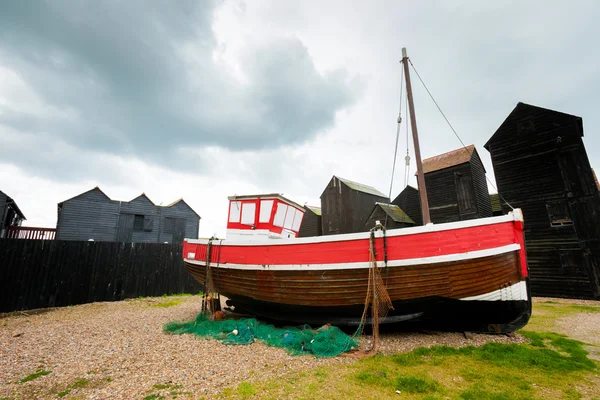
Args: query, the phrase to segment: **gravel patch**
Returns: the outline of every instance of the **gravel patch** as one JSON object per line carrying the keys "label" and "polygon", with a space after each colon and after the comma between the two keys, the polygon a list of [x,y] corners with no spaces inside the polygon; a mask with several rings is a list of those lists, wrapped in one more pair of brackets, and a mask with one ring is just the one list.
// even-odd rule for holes
{"label": "gravel patch", "polygon": [[550,302],[564,304],[574,305],[595,306],[600,307],[600,300],[591,300],[575,299],[557,298],[537,297],[533,297],[532,299],[534,303],[541,302]]}
{"label": "gravel patch", "polygon": [[[256,343],[246,346],[223,345],[214,340],[200,339],[191,335],[172,335],[163,333],[162,328],[166,322],[192,320],[200,310],[201,298],[197,296],[184,297],[151,298],[81,305],[36,312],[16,313],[0,318],[0,398],[49,399],[63,398],[110,399],[141,399],[152,394],[179,393],[178,398],[190,396],[211,398],[220,390],[247,380],[258,380],[282,376],[292,371],[300,371],[333,364],[355,362],[351,357],[338,357],[331,359],[317,359],[311,356],[290,357],[284,350]],[[452,346],[479,345],[489,342],[519,343],[525,340],[520,336],[428,332],[420,333],[401,333],[381,334],[380,350],[384,355],[409,351],[419,346],[446,345]],[[17,382],[38,371],[52,371],[24,383]],[[182,304],[164,308],[159,306],[174,299]],[[360,340],[364,346],[369,347],[367,337]]]}

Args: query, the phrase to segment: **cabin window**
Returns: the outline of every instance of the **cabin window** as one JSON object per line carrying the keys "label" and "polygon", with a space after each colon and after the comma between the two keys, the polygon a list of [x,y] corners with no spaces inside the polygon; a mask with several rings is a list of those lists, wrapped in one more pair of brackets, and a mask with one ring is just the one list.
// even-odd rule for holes
{"label": "cabin window", "polygon": [[253,225],[255,221],[256,204],[254,203],[245,203],[242,205],[241,222],[243,224]]}
{"label": "cabin window", "polygon": [[286,213],[288,206],[284,204],[280,203],[278,203],[276,212],[273,223],[274,226],[283,227],[286,215]]}
{"label": "cabin window", "polygon": [[573,222],[569,214],[567,205],[565,200],[563,200],[546,203],[546,207],[551,227],[555,227],[557,228],[567,226],[572,226]]}
{"label": "cabin window", "polygon": [[271,211],[272,211],[274,201],[272,200],[261,200],[260,210],[259,221],[261,223],[266,223],[270,222]]}
{"label": "cabin window", "polygon": [[230,204],[230,213],[229,222],[238,223],[240,222],[241,208],[241,202],[239,201],[232,201]]}
{"label": "cabin window", "polygon": [[292,230],[298,232],[303,218],[304,213],[297,210],[296,211],[296,212],[292,227]]}
{"label": "cabin window", "polygon": [[293,224],[294,218],[296,213],[296,209],[293,207],[289,207],[288,205],[288,207],[283,227],[287,229],[291,229]]}

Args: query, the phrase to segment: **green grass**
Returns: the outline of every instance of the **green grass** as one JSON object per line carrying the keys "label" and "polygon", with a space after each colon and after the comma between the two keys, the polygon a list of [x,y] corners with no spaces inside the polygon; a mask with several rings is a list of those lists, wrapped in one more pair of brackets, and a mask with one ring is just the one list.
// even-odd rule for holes
{"label": "green grass", "polygon": [[70,386],[71,389],[77,389],[82,388],[88,385],[89,381],[89,380],[84,378],[80,378],[73,382]]}
{"label": "green grass", "polygon": [[159,394],[152,394],[143,398],[143,400],[155,400],[162,399],[165,397]]}
{"label": "green grass", "polygon": [[443,391],[443,387],[436,381],[428,378],[421,378],[413,376],[401,376],[396,379],[395,389],[402,392],[411,393],[430,393]]}
{"label": "green grass", "polygon": [[[584,389],[592,396],[600,397],[600,388],[589,382],[588,377],[599,372],[597,365],[588,358],[582,343],[556,333],[538,332],[523,332],[531,342],[527,344],[488,343],[480,347],[470,346],[459,348],[444,346],[435,346],[428,348],[418,348],[409,353],[387,356],[380,355],[364,359],[351,364],[344,364],[302,373],[292,373],[285,377],[252,384],[242,383],[235,390],[231,388],[222,392],[223,398],[238,398],[251,397],[258,393],[265,399],[286,398],[374,398],[486,400],[572,399],[579,398],[579,391]],[[397,390],[401,392],[402,397],[398,397]]]}
{"label": "green grass", "polygon": [[256,391],[254,387],[251,383],[245,382],[241,382],[237,387],[237,394],[243,398],[249,397],[254,395],[255,393],[256,395]]}
{"label": "green grass", "polygon": [[79,389],[87,387],[90,383],[89,379],[83,378],[79,378],[72,383],[68,385],[68,387],[63,391],[57,393],[55,392],[59,398],[66,396],[71,393],[74,389]]}
{"label": "green grass", "polygon": [[182,300],[180,299],[173,299],[150,305],[153,307],[166,308],[176,306],[182,303]]}
{"label": "green grass", "polygon": [[20,380],[19,383],[23,383],[31,381],[40,377],[43,376],[50,374],[53,371],[43,370],[39,370],[27,376]]}

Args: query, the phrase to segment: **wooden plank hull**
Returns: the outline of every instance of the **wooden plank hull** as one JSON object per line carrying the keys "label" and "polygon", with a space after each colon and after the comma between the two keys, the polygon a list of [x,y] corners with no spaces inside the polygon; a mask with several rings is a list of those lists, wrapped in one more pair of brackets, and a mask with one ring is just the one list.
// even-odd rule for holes
{"label": "wooden plank hull", "polygon": [[[511,215],[510,219],[505,216],[473,221],[387,231],[385,247],[383,237],[375,238],[378,265],[394,307],[383,321],[389,323],[412,320],[486,331],[511,331],[527,324],[531,311],[527,266],[524,257],[522,222]],[[361,317],[367,292],[370,242],[367,233],[300,239],[245,242],[212,241],[210,264],[215,290],[230,299],[237,308],[267,319],[298,323],[316,323],[357,324]],[[208,241],[189,241],[184,244],[184,261],[191,275],[201,284],[205,284]]]}

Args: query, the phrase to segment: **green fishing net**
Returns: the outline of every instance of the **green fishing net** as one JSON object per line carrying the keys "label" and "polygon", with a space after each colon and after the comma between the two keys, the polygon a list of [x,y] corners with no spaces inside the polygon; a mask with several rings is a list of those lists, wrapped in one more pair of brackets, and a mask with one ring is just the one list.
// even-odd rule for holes
{"label": "green fishing net", "polygon": [[358,339],[346,334],[336,327],[327,325],[315,330],[308,326],[277,328],[273,326],[259,321],[253,318],[216,320],[211,320],[201,312],[194,321],[186,322],[169,322],[164,327],[164,331],[173,334],[191,333],[197,336],[213,338],[218,340],[225,344],[247,345],[252,343],[256,340],[271,346],[284,348],[292,355],[312,354],[317,357],[333,357],[353,349],[358,349]]}

